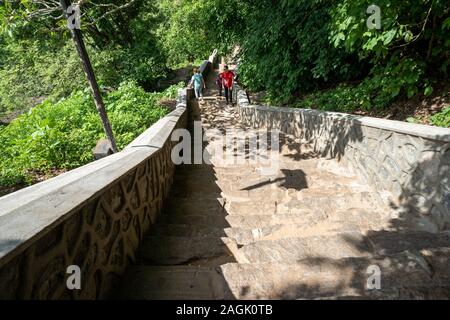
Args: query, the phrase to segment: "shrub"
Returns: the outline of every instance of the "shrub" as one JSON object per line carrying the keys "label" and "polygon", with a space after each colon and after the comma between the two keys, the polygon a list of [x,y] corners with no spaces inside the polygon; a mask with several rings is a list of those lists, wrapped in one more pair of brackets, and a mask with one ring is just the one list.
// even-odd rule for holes
{"label": "shrub", "polygon": [[430,120],[433,125],[450,128],[450,106],[448,106],[438,113],[430,117]]}
{"label": "shrub", "polygon": [[[53,169],[71,169],[87,163],[93,160],[92,151],[98,140],[104,136],[100,120],[89,91],[75,91],[69,98],[53,103],[48,100],[15,119],[11,124],[0,129],[0,184],[6,186],[21,182],[32,183],[32,177],[31,172],[35,170],[43,172],[49,172]],[[119,149],[123,148],[137,136],[159,119],[167,114],[168,110],[158,104],[159,99],[166,97],[174,98],[177,91],[183,84],[172,87],[161,93],[150,93],[146,92],[134,82],[124,82],[117,90],[106,95],[104,99]]]}

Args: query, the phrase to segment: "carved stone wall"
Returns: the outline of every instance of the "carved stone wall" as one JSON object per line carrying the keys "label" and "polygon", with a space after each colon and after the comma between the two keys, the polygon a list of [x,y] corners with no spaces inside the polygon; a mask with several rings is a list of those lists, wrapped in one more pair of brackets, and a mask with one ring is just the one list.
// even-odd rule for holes
{"label": "carved stone wall", "polygon": [[441,128],[366,117],[361,117],[345,114],[312,110],[258,106],[249,104],[245,92],[241,90],[238,93],[238,105],[240,116],[246,125],[256,128],[276,128],[288,134],[292,134],[313,146],[315,151],[324,157],[334,158],[356,171],[369,183],[379,191],[388,190],[393,194],[393,205],[414,217],[415,221],[429,231],[450,230],[450,129]]}
{"label": "carved stone wall", "polygon": [[[172,130],[187,126],[186,103],[186,89],[178,98],[178,108],[166,118],[162,119],[122,152],[95,162],[89,167],[98,166],[105,162],[102,168],[88,171],[89,165],[43,183],[26,189],[21,192],[0,199],[2,205],[11,207],[10,212],[5,207],[0,210],[0,299],[91,299],[106,298],[111,294],[119,276],[123,273],[128,263],[135,260],[136,251],[143,236],[160,213],[164,200],[168,195],[173,179],[174,165],[171,159],[172,142],[170,136]],[[66,288],[67,268],[71,265],[78,265],[81,270],[81,290],[70,290]],[[56,211],[51,224],[40,227],[38,221],[34,222],[33,217],[52,215],[52,210]],[[75,203],[74,208],[66,212],[61,207],[72,201]],[[17,201],[23,201],[23,206],[14,207],[12,199],[15,196]],[[28,204],[26,198],[40,192],[38,197]],[[83,192],[84,187],[91,192],[92,196],[84,197]],[[67,192],[71,187],[70,183],[77,184],[73,189],[80,192]],[[95,179],[99,176],[106,181],[111,180],[106,184]],[[51,186],[57,184],[58,180],[62,181],[54,191]],[[61,204],[51,205],[54,199]],[[70,180],[70,175],[79,177]],[[21,220],[20,215],[28,216]]]}

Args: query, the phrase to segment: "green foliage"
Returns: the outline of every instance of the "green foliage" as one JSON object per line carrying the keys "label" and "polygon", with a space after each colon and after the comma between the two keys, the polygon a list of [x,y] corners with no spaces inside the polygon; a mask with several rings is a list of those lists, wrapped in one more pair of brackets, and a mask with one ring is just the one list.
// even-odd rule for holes
{"label": "green foliage", "polygon": [[[448,78],[447,67],[449,62],[446,56],[450,48],[449,34],[447,25],[448,15],[448,2],[440,0],[410,0],[396,3],[386,0],[377,1],[377,5],[382,9],[382,30],[368,30],[365,24],[367,16],[362,8],[368,7],[369,2],[362,0],[343,0],[333,8],[330,39],[335,47],[357,55],[361,61],[368,61],[372,66],[372,74],[377,82],[382,82],[380,89],[383,93],[394,98],[402,94],[409,98],[419,93],[423,93],[427,96],[431,94],[433,90],[428,77],[437,78]],[[373,107],[387,106],[389,104],[381,104]]]}
{"label": "green foliage", "polygon": [[[0,114],[16,110],[27,110],[47,98],[54,102],[76,90],[83,90],[87,84],[76,49],[63,20],[37,16],[31,20],[26,15],[38,8],[28,1],[0,3],[0,99]],[[135,81],[149,91],[155,87],[157,79],[166,75],[166,58],[160,49],[160,45],[156,38],[156,30],[161,22],[161,18],[153,3],[140,0],[125,9],[103,16],[114,5],[118,6],[130,2],[127,0],[111,0],[101,6],[93,6],[100,1],[91,1],[82,5],[83,19],[82,30],[93,67],[99,84],[105,87],[116,88],[124,81]],[[52,14],[57,17],[61,12],[57,10]]]}
{"label": "green foliage", "polygon": [[442,111],[430,117],[430,120],[433,125],[449,128],[450,128],[450,106],[445,107]]}
{"label": "green foliage", "polygon": [[[36,14],[37,10],[43,8],[41,4],[29,1],[9,1],[0,3],[0,97],[0,114],[20,111],[24,113],[7,126],[0,126],[0,185],[10,185],[22,182],[32,182],[32,171],[48,172],[54,169],[70,169],[84,164],[92,160],[92,150],[98,139],[105,136],[96,110],[73,42],[67,29],[65,20],[58,18],[61,14],[58,2],[54,2],[55,10],[45,15]],[[174,98],[180,85],[172,87],[161,93],[149,93],[156,85],[158,79],[165,76],[168,70],[162,42],[157,37],[157,31],[163,22],[161,12],[156,6],[156,2],[120,0],[98,1],[82,2],[81,9],[83,16],[81,25],[84,40],[99,84],[105,93],[104,100],[119,148],[123,148],[139,134],[169,111],[158,105],[160,98]],[[120,10],[112,10],[129,3]]]}
{"label": "green foliage", "polygon": [[164,51],[167,55],[169,65],[173,66],[180,63],[193,62],[195,59],[207,57],[215,47],[222,53],[228,52],[233,45],[239,43],[241,39],[237,36],[244,30],[245,24],[244,19],[245,13],[249,6],[248,1],[236,0],[218,1],[220,0],[159,0],[159,7],[164,18],[163,22],[158,30],[158,36]]}
{"label": "green foliage", "polygon": [[258,1],[255,5],[254,11],[248,19],[248,27],[247,34],[242,43],[242,57],[240,69],[241,80],[252,89],[264,89],[274,96],[278,96],[280,101],[288,101],[292,96],[301,91],[306,92],[314,90],[326,82],[331,82],[340,77],[344,74],[343,78],[356,72],[356,68],[352,68],[351,59],[345,52],[337,50],[328,41],[329,27],[327,23],[330,19],[330,1]]}
{"label": "green foliage", "polygon": [[342,84],[332,89],[324,91],[321,91],[307,95],[302,99],[294,103],[294,107],[305,108],[313,108],[328,111],[337,111],[350,113],[359,109],[368,111],[367,110],[371,109],[374,103],[385,104],[390,101],[390,97],[383,94],[378,91],[379,86],[377,82],[367,80],[359,85],[354,86]]}
{"label": "green foliage", "polygon": [[72,43],[65,44],[67,45],[50,48],[43,47],[36,41],[22,41],[15,43],[11,43],[3,49],[8,52],[3,60],[4,68],[0,68],[0,112],[19,110],[26,110],[39,103],[46,98],[55,99],[69,95],[74,90],[81,89],[86,86],[86,81],[83,72],[80,72],[80,62]]}
{"label": "green foliage", "polygon": [[[12,44],[7,47],[8,53],[4,61],[5,67],[0,69],[0,113],[15,110],[26,110],[47,98],[54,102],[76,90],[82,90],[88,85],[81,67],[81,64],[73,43],[68,40],[63,47],[44,48],[37,42],[24,41],[19,43]],[[135,81],[144,87],[151,88],[159,77],[165,75],[165,67],[158,56],[149,56],[141,52],[148,49],[137,46],[132,49],[114,49],[102,51],[97,51],[89,47],[90,56],[98,81],[101,86],[116,88],[124,81]]]}
{"label": "green foliage", "polygon": [[[439,79],[448,79],[448,53],[450,49],[449,31],[450,27],[448,0],[409,0],[398,2],[380,0],[376,4],[381,7],[382,28],[378,30],[369,30],[366,25],[366,9],[372,2],[364,0],[338,0],[334,1],[316,0],[288,0],[278,1],[262,0],[252,3],[253,12],[246,17],[247,24],[241,39],[242,57],[240,67],[241,81],[250,89],[267,91],[275,102],[304,106],[313,105],[321,109],[351,112],[357,109],[386,108],[396,99],[401,97],[410,98],[417,94],[430,95],[433,91],[432,83]],[[304,97],[305,101],[298,102],[299,97]]]}
{"label": "green foliage", "polygon": [[205,9],[205,2],[199,1],[168,0],[160,2],[160,7],[166,17],[168,17],[159,29],[159,35],[162,40],[162,44],[169,57],[169,64],[175,64],[188,60],[193,61],[195,57],[206,56],[206,53],[211,50],[206,33],[206,28],[202,14]]}
{"label": "green foliage", "polygon": [[[48,100],[15,119],[10,125],[0,129],[0,181],[0,185],[8,185],[20,182],[31,182],[30,174],[34,169],[45,172],[52,169],[68,169],[80,166],[92,160],[92,150],[98,140],[105,136],[95,107],[88,90],[75,92],[68,98],[53,104]],[[161,93],[150,93],[146,92],[134,82],[125,82],[115,91],[104,97],[106,106],[119,148],[122,148],[131,142],[134,138],[159,119],[168,113],[167,109],[158,105],[158,101],[164,97],[174,98],[178,89],[182,84],[172,87]]]}

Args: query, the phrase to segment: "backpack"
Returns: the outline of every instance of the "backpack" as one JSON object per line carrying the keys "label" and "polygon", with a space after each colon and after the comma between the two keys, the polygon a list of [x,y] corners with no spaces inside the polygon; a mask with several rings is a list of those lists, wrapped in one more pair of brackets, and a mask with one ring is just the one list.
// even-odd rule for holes
{"label": "backpack", "polygon": [[223,82],[221,75],[222,74],[218,74],[218,75],[215,80],[216,85],[218,86],[222,86],[222,80]]}

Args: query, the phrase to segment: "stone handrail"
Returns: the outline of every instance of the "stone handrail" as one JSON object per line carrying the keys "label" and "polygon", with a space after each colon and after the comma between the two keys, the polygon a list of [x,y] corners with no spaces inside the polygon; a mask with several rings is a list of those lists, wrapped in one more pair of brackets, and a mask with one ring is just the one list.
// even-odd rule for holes
{"label": "stone handrail", "polygon": [[340,113],[303,109],[259,106],[249,104],[245,91],[237,88],[238,107],[241,118],[246,125],[256,128],[273,128],[295,136],[312,145],[315,151],[324,157],[335,158],[358,173],[370,184],[380,191],[387,190],[394,194],[391,205],[406,213],[407,219],[413,220],[426,230],[435,232],[450,229],[450,129],[368,117],[363,117]]}

